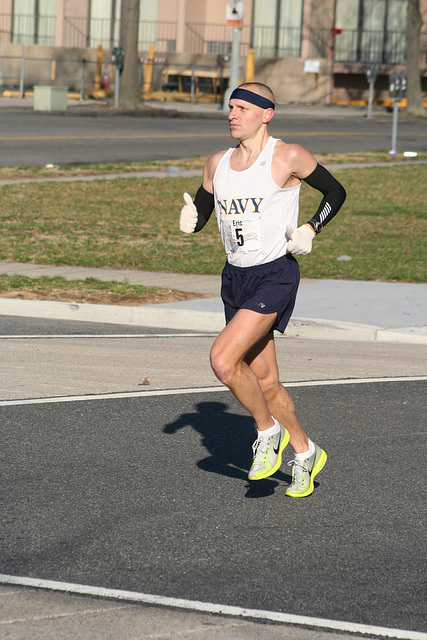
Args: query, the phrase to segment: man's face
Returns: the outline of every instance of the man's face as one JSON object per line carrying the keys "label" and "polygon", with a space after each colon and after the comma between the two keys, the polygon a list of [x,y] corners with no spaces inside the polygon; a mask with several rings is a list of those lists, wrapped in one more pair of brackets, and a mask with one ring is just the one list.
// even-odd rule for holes
{"label": "man's face", "polygon": [[230,133],[231,137],[238,140],[244,140],[257,132],[264,123],[265,113],[268,111],[241,99],[232,99],[229,103],[230,112],[228,117]]}

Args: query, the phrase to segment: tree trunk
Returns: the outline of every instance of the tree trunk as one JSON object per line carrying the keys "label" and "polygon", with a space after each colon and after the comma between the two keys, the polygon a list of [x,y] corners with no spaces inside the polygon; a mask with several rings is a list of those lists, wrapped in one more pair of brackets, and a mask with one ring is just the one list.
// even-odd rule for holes
{"label": "tree trunk", "polygon": [[420,69],[419,70],[420,44],[420,32],[422,23],[419,5],[419,0],[408,0],[407,28],[406,33],[406,56],[407,78],[407,112],[413,115],[425,115],[426,112],[423,106]]}
{"label": "tree trunk", "polygon": [[124,64],[120,79],[120,84],[119,107],[123,109],[137,109],[142,105],[141,94],[141,89],[139,85],[138,70],[138,36],[139,14],[139,0],[122,0],[121,11],[120,36],[120,45],[124,50]]}

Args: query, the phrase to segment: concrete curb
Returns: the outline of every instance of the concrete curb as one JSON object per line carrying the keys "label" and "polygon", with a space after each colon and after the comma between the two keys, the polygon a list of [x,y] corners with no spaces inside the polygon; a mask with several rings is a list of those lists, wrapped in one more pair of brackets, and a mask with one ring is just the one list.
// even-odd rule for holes
{"label": "concrete curb", "polygon": [[392,342],[397,343],[427,345],[427,331],[425,327],[414,327],[388,328],[375,325],[318,319],[304,318],[292,318],[286,331],[287,336],[321,339],[349,341],[363,341]]}
{"label": "concrete curb", "polygon": [[[176,309],[153,305],[133,307],[46,301],[16,300],[1,298],[0,303],[0,315],[8,315],[12,316],[118,324],[147,327],[219,333],[224,327],[224,317],[222,312],[202,311],[187,309]],[[318,339],[348,341],[372,341],[427,345],[427,331],[425,327],[386,328],[380,326],[323,319],[301,318],[292,318],[286,331],[286,336]]]}

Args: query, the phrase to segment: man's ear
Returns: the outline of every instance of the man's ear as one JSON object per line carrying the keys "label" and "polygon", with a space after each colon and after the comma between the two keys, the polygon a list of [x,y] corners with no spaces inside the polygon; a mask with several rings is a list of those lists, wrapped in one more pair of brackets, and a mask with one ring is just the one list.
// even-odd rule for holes
{"label": "man's ear", "polygon": [[264,111],[263,122],[265,124],[269,123],[273,117],[274,115],[274,109],[270,108],[269,108]]}

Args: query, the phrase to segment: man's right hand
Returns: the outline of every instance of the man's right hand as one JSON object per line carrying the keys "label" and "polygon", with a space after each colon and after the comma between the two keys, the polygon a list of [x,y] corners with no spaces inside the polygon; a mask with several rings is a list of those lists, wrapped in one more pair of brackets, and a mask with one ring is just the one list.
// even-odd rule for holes
{"label": "man's right hand", "polygon": [[179,226],[181,231],[188,234],[193,233],[197,224],[198,216],[197,210],[190,195],[186,192],[183,196],[184,198],[185,204],[182,209],[180,215],[180,219]]}

